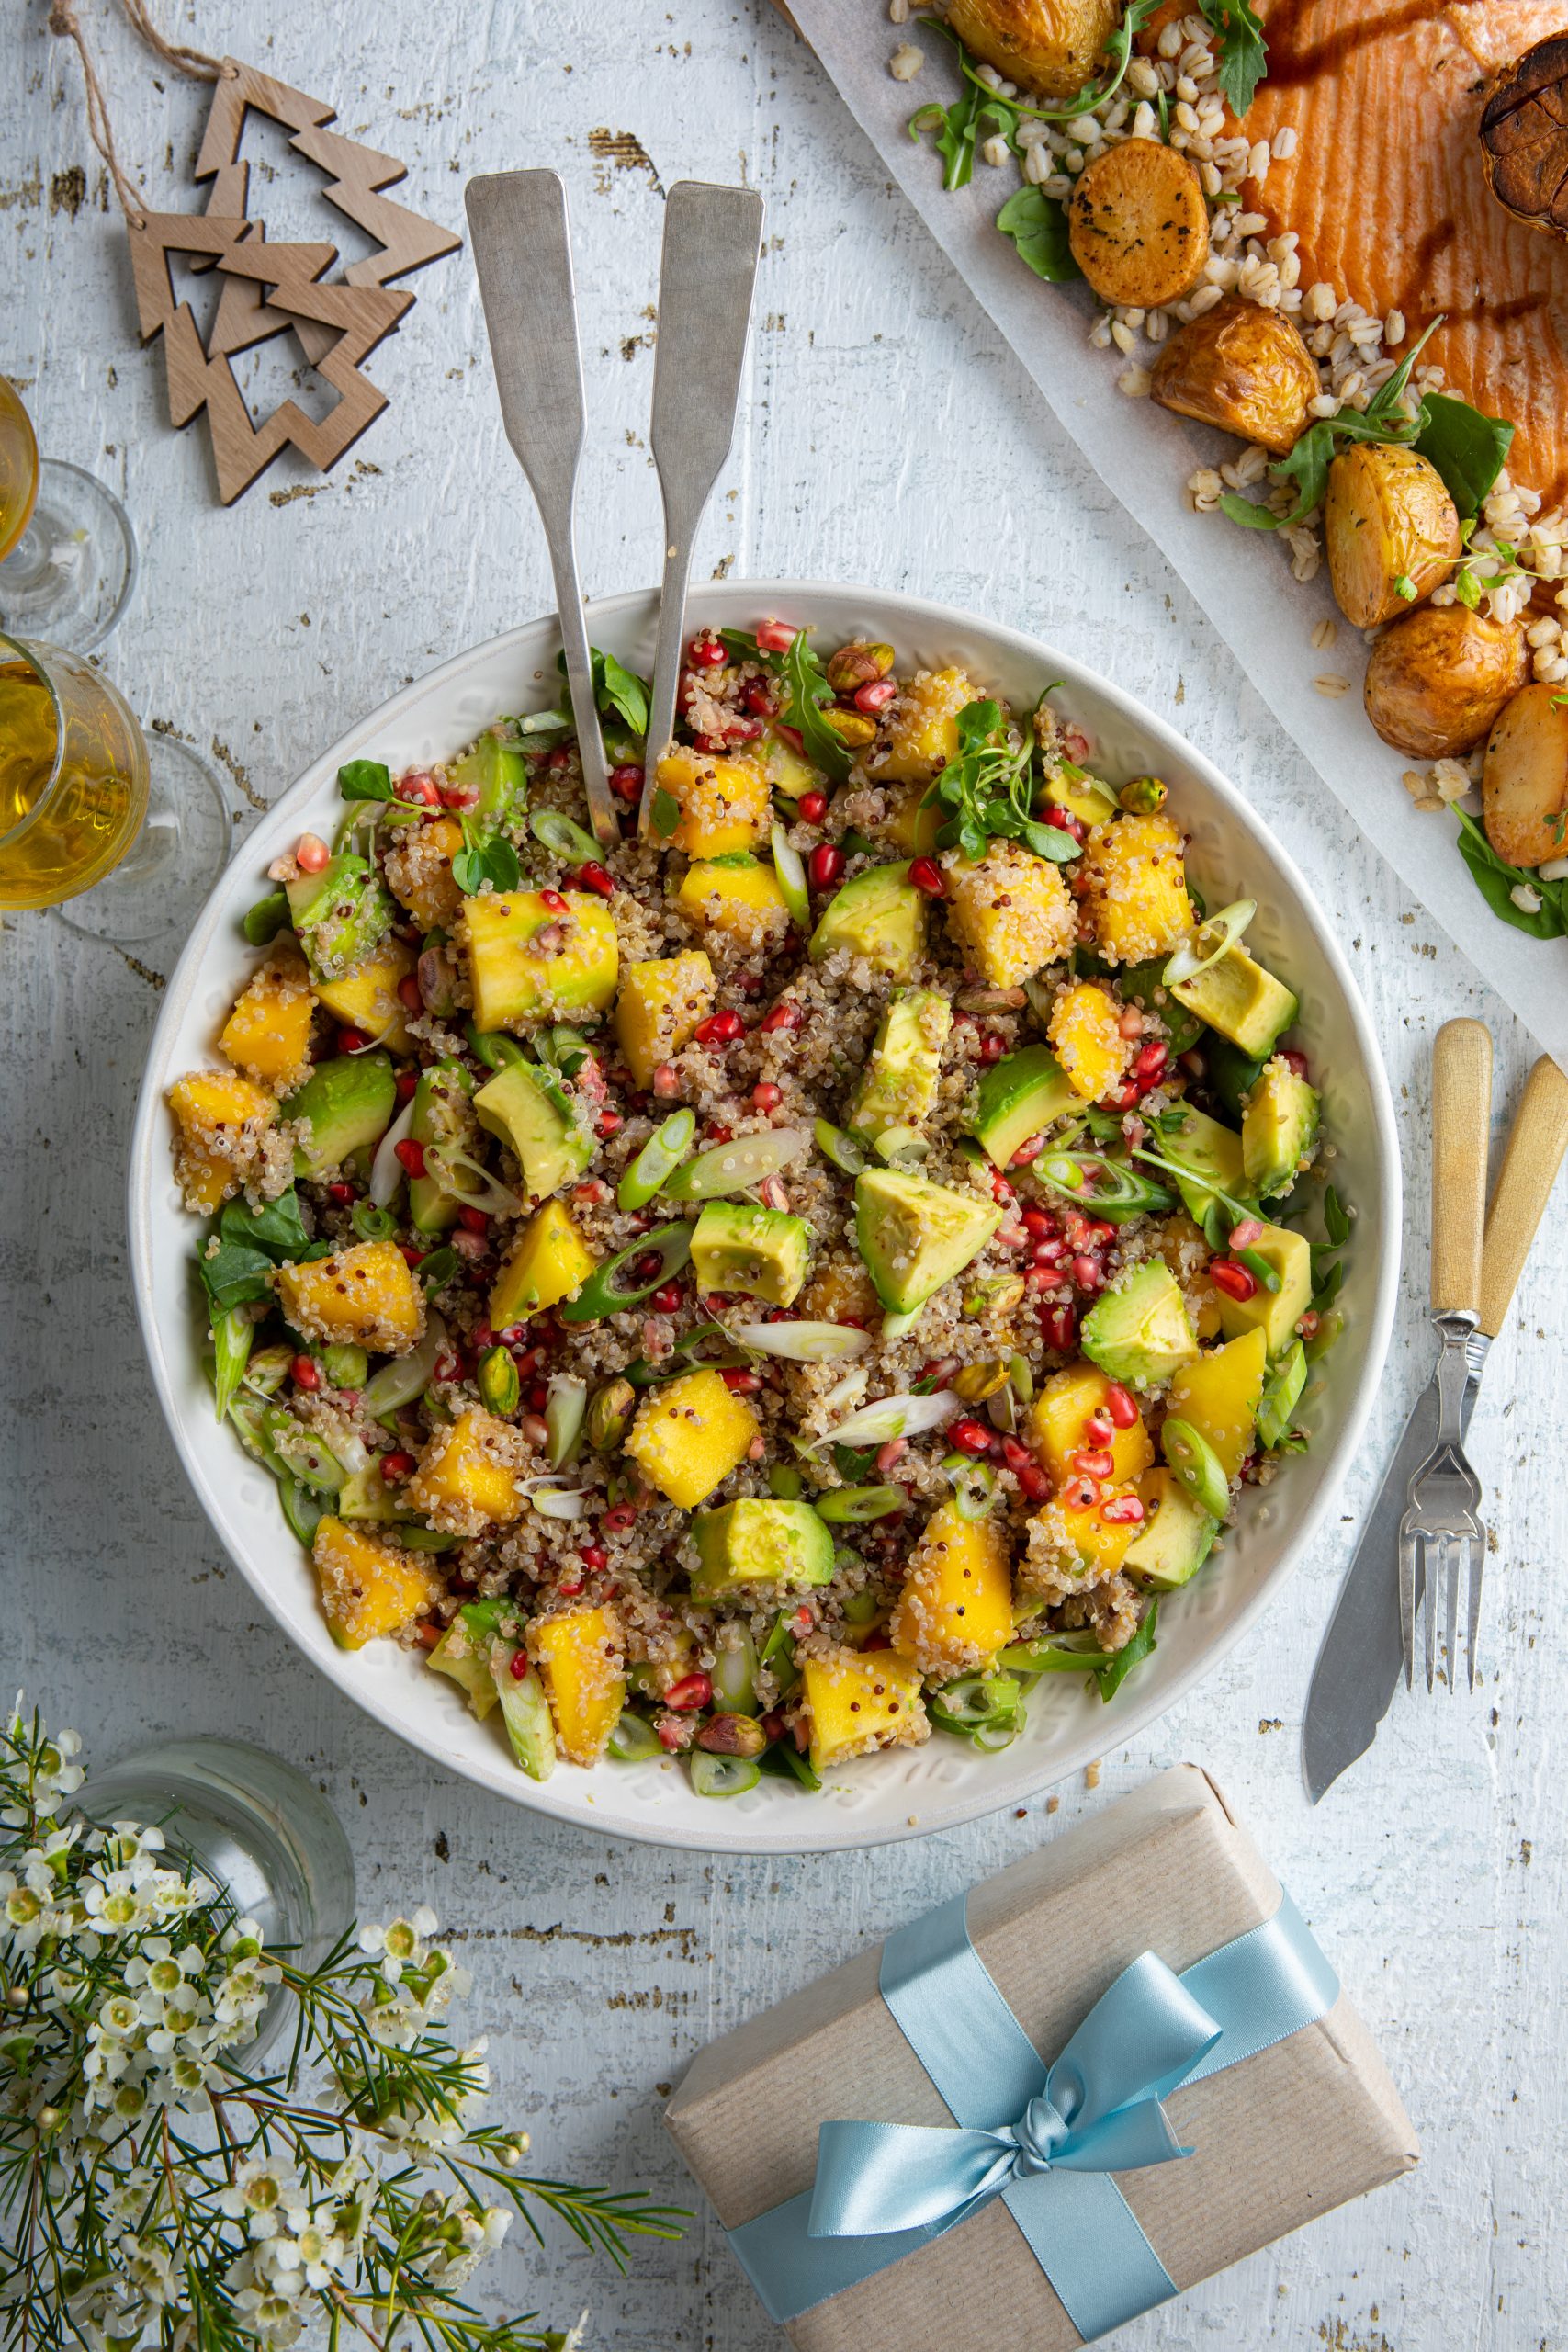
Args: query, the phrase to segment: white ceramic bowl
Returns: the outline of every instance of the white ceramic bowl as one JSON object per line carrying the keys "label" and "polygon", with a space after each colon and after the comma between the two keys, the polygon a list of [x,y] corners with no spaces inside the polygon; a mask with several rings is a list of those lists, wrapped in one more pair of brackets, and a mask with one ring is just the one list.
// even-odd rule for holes
{"label": "white ceramic bowl", "polygon": [[[183,1070],[212,1061],[214,1035],[254,957],[239,928],[269,862],[310,828],[330,836],[341,811],[334,783],[341,762],[368,755],[398,769],[455,752],[499,713],[542,707],[556,695],[557,625],[546,617],[458,655],[356,725],[320,757],[249,835],[197,923],[169,986],[148,1059],[132,1140],[129,1214],[136,1297],[153,1376],[178,1453],[219,1537],[265,1604],[310,1661],[380,1723],[445,1767],[513,1802],[611,1834],[705,1849],[808,1851],[870,1844],[951,1826],[1039,1791],[1141,1729],[1180,1698],[1275,1600],[1325,1516],[1360,1434],[1386,1353],[1395,1295],[1401,1226],[1400,1174],[1391,1102],[1371,1028],[1325,911],[1238,793],[1178,735],[1117,689],[1028,637],[913,596],[832,584],[721,582],[695,595],[692,624],[750,626],[773,613],[817,627],[829,643],[858,634],[896,645],[899,668],[954,662],[1021,708],[1058,679],[1057,707],[1089,730],[1106,775],[1161,774],[1191,841],[1190,865],[1211,905],[1246,894],[1259,901],[1248,944],[1300,993],[1300,1026],[1338,1154],[1335,1181],[1359,1212],[1341,1302],[1347,1327],[1328,1363],[1326,1391],[1311,1405],[1312,1451],[1284,1461],[1272,1486],[1245,1498],[1236,1532],[1190,1590],[1172,1597],[1162,1611],[1157,1650],[1106,1709],[1076,1678],[1044,1678],[1030,1698],[1027,1731],[998,1757],[937,1733],[924,1747],[862,1760],[812,1797],[772,1777],[739,1799],[702,1800],[677,1766],[562,1767],[541,1786],[514,1768],[495,1724],[473,1721],[456,1685],[391,1643],[345,1654],[328,1636],[310,1565],[283,1521],[273,1481],[215,1421],[199,1345],[205,1324],[190,1267],[197,1224],[181,1209],[172,1179],[166,1085]],[[645,675],[650,667],[656,605],[650,594],[608,600],[592,610],[592,638]]]}

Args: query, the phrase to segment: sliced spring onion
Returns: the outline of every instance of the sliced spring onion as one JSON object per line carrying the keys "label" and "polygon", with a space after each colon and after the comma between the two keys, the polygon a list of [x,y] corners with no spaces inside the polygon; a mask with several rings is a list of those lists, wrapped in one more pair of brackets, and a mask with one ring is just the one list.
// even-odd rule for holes
{"label": "sliced spring onion", "polygon": [[496,1071],[509,1063],[525,1061],[527,1057],[514,1039],[502,1032],[480,1033],[470,1021],[466,1027],[467,1039],[470,1049],[484,1066]]}
{"label": "sliced spring onion", "polygon": [[690,1148],[695,1130],[695,1114],[684,1107],[668,1117],[645,1145],[624,1173],[617,1188],[617,1205],[624,1211],[632,1212],[647,1204],[665,1185]]}
{"label": "sliced spring onion", "polygon": [[811,930],[810,904],[805,865],[798,853],[790,845],[785,828],[776,821],[772,828],[771,842],[775,875],[791,920],[804,934]]}
{"label": "sliced spring onion", "polygon": [[1047,1186],[1073,1199],[1077,1206],[1113,1224],[1145,1214],[1165,1214],[1176,1206],[1173,1195],[1127,1161],[1096,1153],[1057,1151],[1043,1155],[1033,1165],[1032,1172]]}
{"label": "sliced spring onion", "polygon": [[704,1152],[677,1170],[664,1188],[666,1199],[676,1201],[714,1198],[752,1187],[791,1164],[812,1148],[812,1132],[804,1128],[781,1128],[735,1138],[731,1143]]}
{"label": "sliced spring onion", "polygon": [[1029,1007],[1043,1033],[1047,1027],[1054,1010],[1055,999],[1053,991],[1038,978],[1031,978],[1022,982]]}
{"label": "sliced spring onion", "polygon": [[1016,1432],[1019,1419],[1017,1396],[1010,1381],[994,1393],[987,1402],[986,1410],[992,1426],[1005,1436]]}
{"label": "sliced spring onion", "polygon": [[443,1247],[427,1254],[421,1261],[417,1273],[428,1299],[434,1299],[457,1272],[459,1261],[457,1252],[449,1247]]}
{"label": "sliced spring onion", "polygon": [[893,1344],[906,1337],[916,1328],[923,1313],[923,1302],[921,1306],[902,1312],[889,1312],[884,1316],[880,1328],[880,1336],[885,1344]]}
{"label": "sliced spring onion", "polygon": [[555,1374],[550,1377],[545,1418],[547,1434],[547,1457],[552,1470],[559,1470],[570,1460],[580,1442],[585,1423],[589,1391],[586,1382],[565,1375]]}
{"label": "sliced spring onion", "polygon": [[862,1363],[853,1367],[822,1399],[822,1409],[829,1414],[844,1410],[859,1402],[869,1384],[869,1369]]}
{"label": "sliced spring onion", "polygon": [[1277,1293],[1280,1287],[1280,1276],[1273,1265],[1261,1253],[1252,1247],[1235,1249],[1232,1255],[1250,1272],[1262,1288],[1270,1293]]}
{"label": "sliced spring onion", "polygon": [[368,1190],[370,1202],[377,1208],[388,1208],[405,1173],[397,1154],[397,1146],[409,1138],[416,1104],[412,1097],[381,1138],[372,1163]]}
{"label": "sliced spring onion", "polygon": [[[870,1625],[878,1614],[879,1605],[874,1594],[863,1589],[848,1597],[843,1605],[843,1615],[846,1623],[856,1625]],[[857,1555],[851,1552],[835,1555],[835,1566],[858,1565]]]}
{"label": "sliced spring onion", "polygon": [[1237,899],[1208,918],[1179,945],[1164,967],[1162,981],[1168,989],[1188,983],[1217,961],[1241,938],[1257,911],[1257,902],[1249,899]]}
{"label": "sliced spring onion", "polygon": [[362,1200],[355,1203],[351,1212],[351,1224],[355,1232],[361,1239],[368,1241],[388,1238],[396,1229],[396,1219],[389,1209]]}
{"label": "sliced spring onion", "polygon": [[346,1473],[344,1465],[315,1432],[308,1430],[280,1407],[270,1407],[264,1415],[265,1434],[273,1453],[293,1478],[321,1492],[336,1494],[343,1487]]}
{"label": "sliced spring onion", "polygon": [[617,1760],[634,1762],[647,1760],[661,1754],[661,1746],[650,1724],[643,1717],[629,1710],[623,1710],[607,1741],[608,1753]]}
{"label": "sliced spring onion", "polygon": [[866,1154],[858,1141],[847,1132],[833,1125],[825,1119],[818,1118],[814,1125],[814,1137],[818,1147],[831,1164],[852,1178],[863,1171],[867,1164]]}
{"label": "sliced spring onion", "polygon": [[279,1479],[279,1499],[286,1521],[299,1542],[309,1550],[313,1544],[316,1530],[326,1508],[323,1498],[294,1478],[283,1475]]}
{"label": "sliced spring onion", "polygon": [[689,1753],[688,1761],[694,1792],[703,1797],[726,1797],[744,1792],[755,1787],[761,1776],[756,1759],[716,1755],[701,1749]]}
{"label": "sliced spring onion", "polygon": [[1033,1400],[1034,1384],[1032,1372],[1026,1359],[1021,1354],[1015,1353],[1009,1358],[1009,1375],[1010,1383],[1020,1402],[1025,1406]]}
{"label": "sliced spring onion", "polygon": [[1012,1673],[1087,1672],[1111,1662],[1111,1654],[1101,1651],[1095,1634],[1068,1633],[1044,1636],[1036,1641],[1010,1645],[999,1654],[996,1664]]}
{"label": "sliced spring onion", "polygon": [[869,1335],[856,1328],[829,1322],[798,1321],[773,1324],[762,1322],[735,1325],[730,1335],[746,1349],[795,1362],[823,1363],[854,1358],[863,1353],[870,1345]]}
{"label": "sliced spring onion", "polygon": [[995,1474],[989,1464],[965,1456],[955,1456],[963,1467],[953,1472],[954,1479],[953,1508],[959,1519],[970,1523],[977,1522],[989,1515],[998,1498]]}
{"label": "sliced spring onion", "polygon": [[929,1156],[931,1144],[917,1127],[907,1125],[897,1125],[887,1128],[873,1139],[873,1149],[885,1164],[895,1165],[913,1159],[921,1159]]}
{"label": "sliced spring onion", "polygon": [[446,1351],[448,1340],[442,1316],[431,1310],[427,1316],[426,1329],[418,1346],[407,1355],[389,1363],[367,1382],[361,1397],[362,1412],[370,1419],[378,1419],[415,1400],[428,1387],[437,1358]]}
{"label": "sliced spring onion", "polygon": [[952,1389],[941,1389],[924,1396],[907,1394],[881,1398],[859,1409],[821,1437],[811,1442],[813,1451],[829,1443],[859,1446],[882,1444],[898,1437],[919,1435],[943,1426],[964,1409],[962,1398]]}
{"label": "sliced spring onion", "polygon": [[568,1521],[581,1520],[586,1513],[588,1501],[586,1490],[566,1490],[542,1487],[535,1490],[529,1498],[536,1511],[548,1518]]}
{"label": "sliced spring onion", "polygon": [[770,1491],[776,1498],[787,1500],[799,1499],[803,1490],[803,1480],[799,1472],[790,1465],[776,1462],[769,1464],[768,1478]]}
{"label": "sliced spring onion", "polygon": [[[570,1324],[587,1323],[636,1307],[687,1263],[690,1258],[692,1226],[683,1222],[655,1228],[604,1262],[574,1298],[562,1302],[557,1310],[561,1321]],[[617,1276],[649,1253],[657,1254],[660,1266],[649,1279],[623,1288],[617,1282]]]}
{"label": "sliced spring onion", "polygon": [[460,1200],[464,1205],[477,1207],[488,1215],[503,1214],[519,1216],[526,1205],[519,1196],[499,1182],[481,1163],[455,1143],[426,1145],[425,1168],[446,1192]]}
{"label": "sliced spring onion", "polygon": [[726,1713],[751,1715],[757,1712],[755,1682],[759,1666],[756,1646],[749,1627],[742,1623],[727,1628],[725,1638],[715,1643],[715,1662],[710,1675],[716,1704]]}
{"label": "sliced spring onion", "polygon": [[982,1725],[1011,1721],[1017,1714],[1021,1693],[1015,1677],[1006,1672],[966,1675],[931,1693],[932,1718],[946,1726],[969,1731]]}
{"label": "sliced spring onion", "polygon": [[968,1734],[972,1746],[985,1753],[998,1753],[1011,1744],[1024,1725],[1024,1711],[1021,1705],[1012,1715],[978,1725]]}
{"label": "sliced spring onion", "polygon": [[860,1523],[891,1516],[906,1508],[907,1498],[900,1488],[888,1485],[835,1488],[817,1498],[815,1506],[818,1516],[829,1524]]}
{"label": "sliced spring onion", "polygon": [[275,1394],[288,1375],[294,1352],[288,1345],[280,1343],[252,1352],[243,1374],[243,1387],[257,1396],[267,1397]]}
{"label": "sliced spring onion", "polygon": [[597,862],[601,854],[599,846],[592,836],[568,816],[558,810],[541,808],[531,811],[528,820],[530,830],[542,846],[559,856],[582,861]]}
{"label": "sliced spring onion", "polygon": [[398,1524],[397,1532],[400,1542],[406,1548],[427,1553],[442,1553],[457,1545],[467,1539],[459,1535],[431,1528],[420,1521],[404,1521]]}
{"label": "sliced spring onion", "polygon": [[215,1345],[214,1384],[217,1419],[221,1422],[241,1384],[251,1353],[256,1325],[243,1306],[236,1306],[215,1317],[211,1328]]}

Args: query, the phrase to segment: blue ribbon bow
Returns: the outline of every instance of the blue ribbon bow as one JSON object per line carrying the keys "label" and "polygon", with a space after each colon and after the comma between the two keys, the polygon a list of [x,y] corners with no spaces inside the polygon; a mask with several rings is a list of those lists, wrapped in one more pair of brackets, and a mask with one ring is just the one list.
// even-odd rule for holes
{"label": "blue ribbon bow", "polygon": [[815,2187],[728,2234],[772,2317],[781,2323],[889,2266],[1001,2198],[1086,2343],[1175,2294],[1176,2288],[1111,2176],[1185,2157],[1160,2102],[1175,2089],[1241,2062],[1326,2013],[1338,1995],[1337,1980],[1287,1895],[1273,1917],[1178,1976],[1151,1951],[1134,1961],[1108,1988],[1047,2069],[973,1948],[962,1896],[887,1939],[879,1975],[882,1997],[956,2120],[956,2128],[830,2120],[820,2127]]}

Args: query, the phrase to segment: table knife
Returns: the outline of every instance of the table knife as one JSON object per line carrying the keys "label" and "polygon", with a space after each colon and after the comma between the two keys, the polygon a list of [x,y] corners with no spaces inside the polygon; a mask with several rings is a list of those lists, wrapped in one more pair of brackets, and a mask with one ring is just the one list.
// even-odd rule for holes
{"label": "table knife", "polygon": [[[1314,1670],[1303,1735],[1303,1765],[1309,1795],[1315,1804],[1336,1779],[1371,1746],[1404,1668],[1397,1572],[1398,1533],[1410,1481],[1435,1442],[1438,1413],[1436,1374],[1417,1400],[1360,1536]],[[1467,1346],[1469,1364],[1461,1419],[1467,1430],[1490,1345],[1502,1325],[1568,1144],[1568,1080],[1549,1057],[1540,1058],[1528,1080],[1488,1209],[1483,1256],[1479,1323]]]}

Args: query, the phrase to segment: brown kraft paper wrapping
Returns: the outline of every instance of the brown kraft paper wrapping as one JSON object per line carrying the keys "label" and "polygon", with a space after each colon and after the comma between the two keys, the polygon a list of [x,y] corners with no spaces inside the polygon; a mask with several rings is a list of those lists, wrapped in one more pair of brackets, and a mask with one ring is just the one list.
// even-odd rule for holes
{"label": "brown kraft paper wrapping", "polygon": [[[1274,1876],[1204,1770],[1181,1764],[970,1892],[971,1940],[1032,2042],[1049,2061],[1124,1967],[1149,1949],[1179,1973],[1272,1915],[1280,1897]],[[1419,2155],[1413,2130],[1381,2058],[1343,1991],[1328,2016],[1248,2060],[1170,2096],[1166,2110],[1191,2158],[1116,2177],[1119,2186],[1179,2290],[1192,2285],[1324,2212],[1413,2168]],[[953,2119],[878,1995],[879,1950],[873,1948],[699,2052],[667,2109],[666,2123],[728,2230],[811,2188],[820,2121],[840,2118],[942,2126]],[[1071,2352],[1082,2340],[999,2200],[955,2231],[791,2322],[785,2332],[799,2352],[901,2352],[939,2340],[959,2352],[995,2346],[995,2315],[1007,2314],[1008,2338],[1044,2352]]]}

